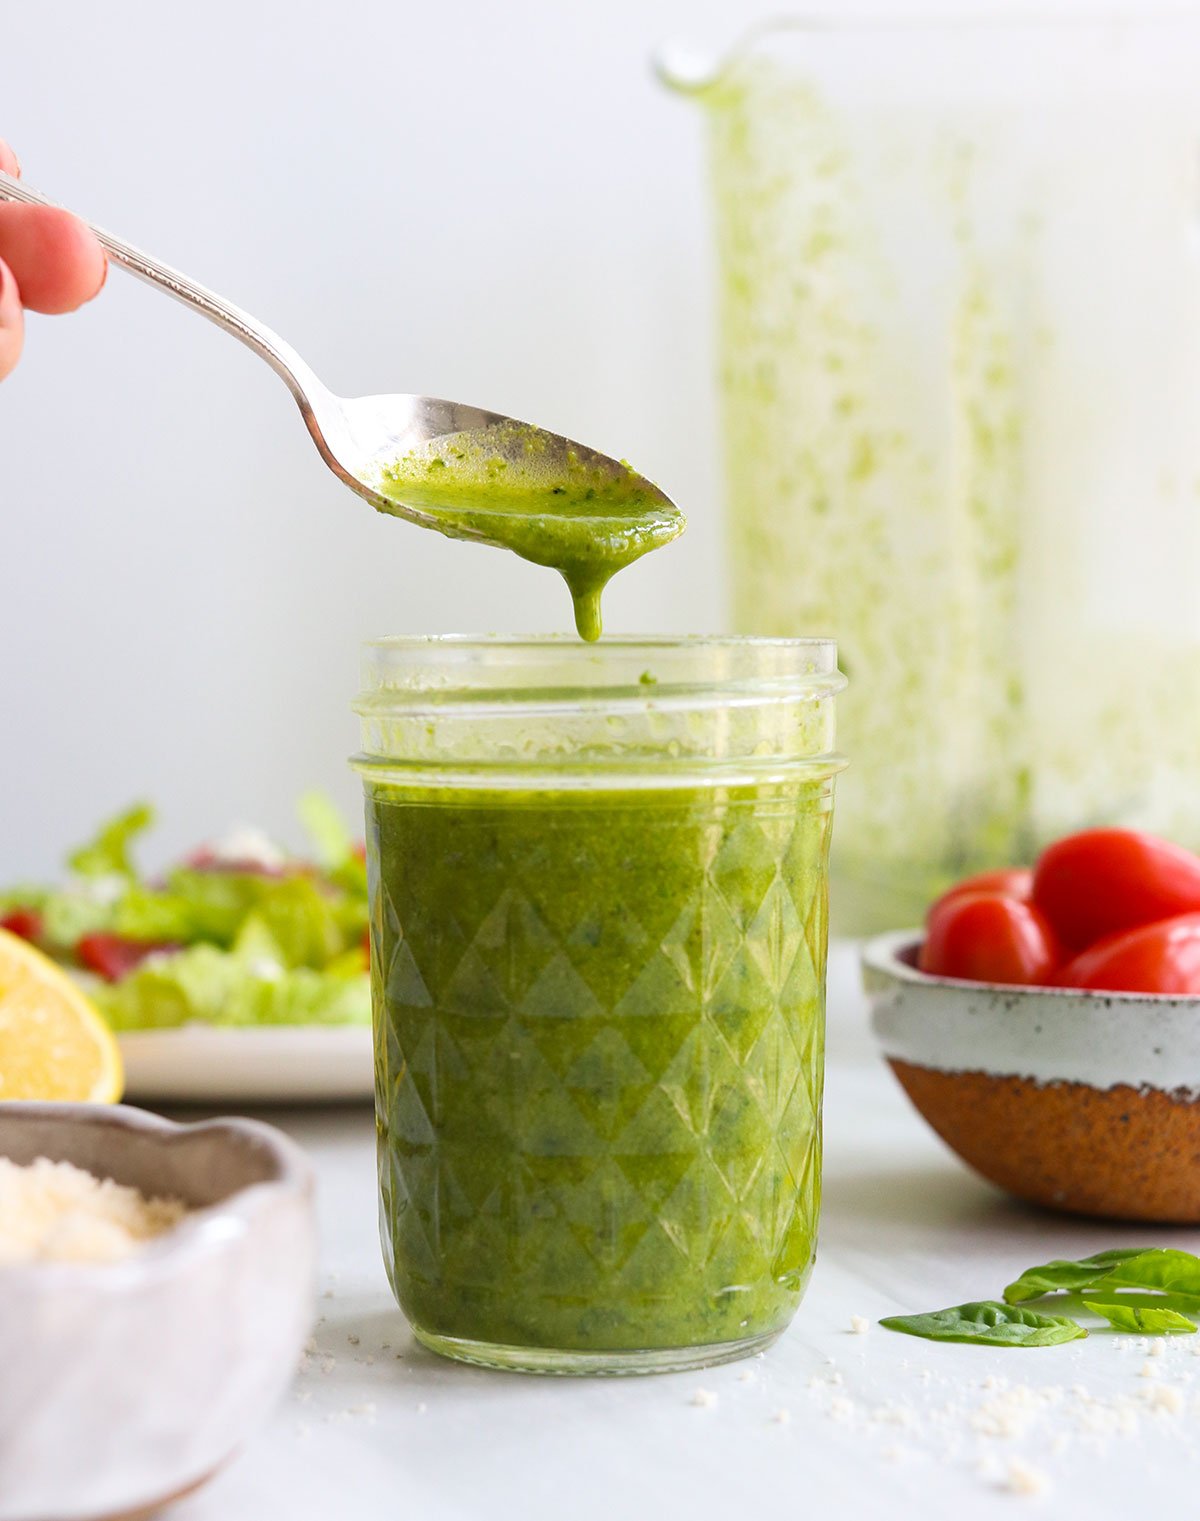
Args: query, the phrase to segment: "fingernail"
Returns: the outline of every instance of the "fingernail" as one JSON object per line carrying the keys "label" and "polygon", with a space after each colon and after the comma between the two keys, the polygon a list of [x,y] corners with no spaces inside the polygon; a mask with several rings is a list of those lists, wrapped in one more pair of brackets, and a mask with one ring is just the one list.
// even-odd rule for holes
{"label": "fingernail", "polygon": [[0,259],[0,327],[9,327],[20,314],[20,306],[16,296],[15,280],[4,262]]}

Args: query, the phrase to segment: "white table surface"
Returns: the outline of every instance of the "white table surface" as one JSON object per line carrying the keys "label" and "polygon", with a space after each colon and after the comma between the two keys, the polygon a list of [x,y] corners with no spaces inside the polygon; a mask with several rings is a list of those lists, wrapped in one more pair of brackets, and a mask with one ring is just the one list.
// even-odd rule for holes
{"label": "white table surface", "polygon": [[[765,1356],[703,1372],[632,1379],[555,1379],[486,1372],[444,1362],[416,1346],[389,1292],[377,1242],[372,1118],[366,1107],[263,1113],[306,1147],[318,1172],[322,1260],[313,1347],[278,1415],[211,1484],[171,1510],[172,1521],[478,1521],[614,1521],[618,1518],[801,1516],[981,1517],[1028,1513],[1123,1518],[1170,1504],[1195,1512],[1200,1478],[1200,1335],[1158,1344],[1103,1333],[1056,1349],[997,1349],[928,1343],[878,1329],[878,1317],[995,1296],[1025,1265],[1133,1241],[1200,1249],[1200,1232],[1131,1229],[1073,1220],[1016,1205],[967,1172],[926,1129],[872,1049],[849,946],[836,951],[831,974],[825,1201],[817,1268],[795,1324]],[[865,1335],[850,1330],[854,1315],[872,1322]]]}

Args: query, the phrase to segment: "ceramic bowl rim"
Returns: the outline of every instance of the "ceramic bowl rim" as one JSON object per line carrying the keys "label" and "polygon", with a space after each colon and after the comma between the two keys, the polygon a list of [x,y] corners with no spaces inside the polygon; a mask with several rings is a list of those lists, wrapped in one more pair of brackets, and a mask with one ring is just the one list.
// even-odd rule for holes
{"label": "ceramic bowl rim", "polygon": [[137,1133],[155,1138],[161,1147],[187,1136],[205,1133],[245,1142],[268,1157],[273,1170],[270,1177],[243,1185],[212,1204],[191,1208],[178,1224],[127,1257],[111,1262],[22,1262],[0,1265],[0,1292],[28,1287],[44,1292],[87,1289],[114,1294],[144,1287],[147,1279],[173,1275],[250,1234],[258,1218],[284,1197],[311,1198],[315,1185],[311,1165],[298,1145],[273,1126],[250,1118],[224,1117],[181,1123],[129,1105],[20,1101],[0,1101],[0,1138],[6,1125],[47,1120]]}

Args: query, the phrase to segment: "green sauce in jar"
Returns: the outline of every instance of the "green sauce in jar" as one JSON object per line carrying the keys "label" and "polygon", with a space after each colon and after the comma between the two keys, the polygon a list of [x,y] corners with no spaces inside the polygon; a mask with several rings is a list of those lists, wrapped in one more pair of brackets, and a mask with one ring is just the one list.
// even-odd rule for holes
{"label": "green sauce in jar", "polygon": [[[761,699],[770,721],[723,711],[720,684],[698,699],[692,673],[648,668],[645,646],[606,646],[573,663],[558,691],[512,679],[504,694],[427,689],[400,719],[382,718],[379,693],[360,704],[372,744],[361,762],[366,784],[382,1232],[393,1289],[419,1336],[435,1349],[485,1362],[565,1371],[693,1364],[764,1344],[791,1320],[813,1263],[819,1209],[827,861],[834,757],[824,750],[838,678],[831,664],[797,705],[807,674]],[[713,641],[744,656],[755,641]],[[773,744],[780,755],[742,756]]]}

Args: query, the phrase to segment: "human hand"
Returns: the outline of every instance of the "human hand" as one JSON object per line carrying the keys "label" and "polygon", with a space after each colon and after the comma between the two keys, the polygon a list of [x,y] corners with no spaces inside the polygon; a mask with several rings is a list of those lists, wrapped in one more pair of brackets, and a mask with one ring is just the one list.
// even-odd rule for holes
{"label": "human hand", "polygon": [[[103,285],[107,270],[107,259],[95,236],[75,217],[64,210],[0,201],[0,380],[11,372],[20,356],[24,330],[23,308],[53,315],[72,311],[96,295]],[[19,164],[13,151],[0,139],[0,169],[18,176]]]}

